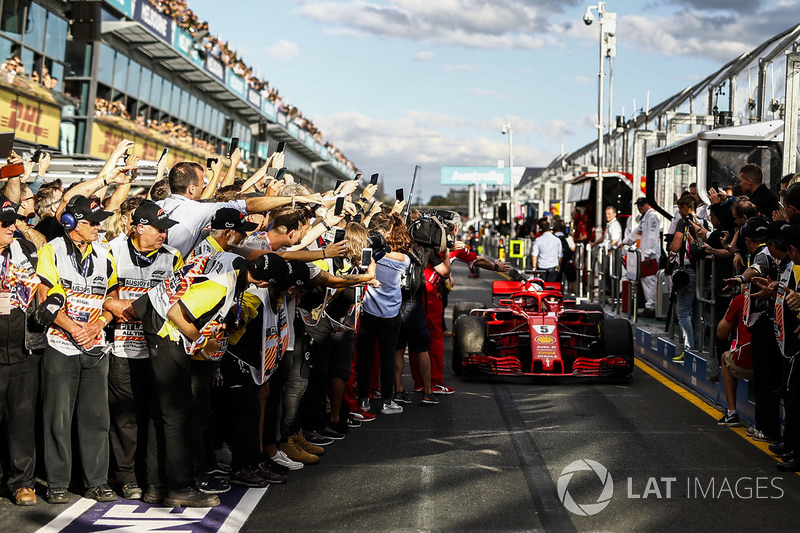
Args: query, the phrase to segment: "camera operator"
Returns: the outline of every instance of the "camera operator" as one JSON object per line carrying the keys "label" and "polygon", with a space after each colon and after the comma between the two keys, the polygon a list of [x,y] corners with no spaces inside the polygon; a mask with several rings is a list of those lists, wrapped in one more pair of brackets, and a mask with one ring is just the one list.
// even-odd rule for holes
{"label": "camera operator", "polygon": [[[360,407],[365,411],[370,411],[369,388],[375,342],[379,344],[381,370],[380,373],[382,405],[381,413],[385,415],[403,413],[403,408],[392,400],[394,383],[395,351],[401,326],[399,313],[402,302],[400,281],[402,274],[409,268],[410,260],[406,254],[411,246],[410,240],[403,241],[393,238],[392,228],[394,224],[402,224],[402,220],[379,212],[371,220],[370,227],[387,239],[387,252],[377,261],[376,278],[380,283],[380,287],[372,287],[367,291],[363,302],[364,310],[362,314],[359,328],[357,345],[358,355],[357,367]],[[392,246],[397,247],[397,251],[391,251]]]}

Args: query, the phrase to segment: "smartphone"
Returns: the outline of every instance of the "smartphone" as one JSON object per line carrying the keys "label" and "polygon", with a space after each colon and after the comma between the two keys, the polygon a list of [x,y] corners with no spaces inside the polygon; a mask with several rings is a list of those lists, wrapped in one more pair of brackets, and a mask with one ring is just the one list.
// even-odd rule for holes
{"label": "smartphone", "polygon": [[402,202],[404,199],[404,190],[403,188],[400,188],[396,189],[396,199],[398,202]]}
{"label": "smartphone", "polygon": [[237,137],[232,137],[231,139],[229,153],[228,152],[229,158],[233,153],[238,147],[239,145],[239,138]]}
{"label": "smartphone", "polygon": [[33,154],[30,160],[34,163],[38,163],[42,154],[42,150],[37,148],[37,149]]}
{"label": "smartphone", "polygon": [[336,243],[343,241],[345,238],[345,230],[342,228],[336,228],[335,231],[334,238],[333,242]]}
{"label": "smartphone", "polygon": [[370,184],[373,185],[377,185],[379,177],[379,173],[375,173],[371,175],[370,180]]}
{"label": "smartphone", "polygon": [[365,270],[369,267],[372,259],[372,248],[363,248],[361,252],[360,264],[359,265],[360,269]]}
{"label": "smartphone", "polygon": [[7,159],[11,154],[13,148],[13,144],[15,137],[15,132],[2,132],[0,135],[0,159]]}
{"label": "smartphone", "polygon": [[334,191],[337,191],[342,184],[344,183],[343,180],[337,180],[335,187],[334,186]]}
{"label": "smartphone", "polygon": [[286,143],[284,141],[280,141],[279,143],[278,141],[277,147],[275,151],[276,153],[280,153],[284,152]]}
{"label": "smartphone", "polygon": [[335,216],[340,216],[342,213],[344,206],[345,197],[341,196],[336,198],[335,208],[334,213]]}
{"label": "smartphone", "polygon": [[212,167],[212,163],[216,163],[218,162],[218,158],[207,158],[207,169],[209,169],[209,171]]}
{"label": "smartphone", "polygon": [[287,169],[286,167],[282,167],[282,168],[278,170],[276,175],[275,178],[277,180],[283,180],[284,178],[284,174],[286,173]]}
{"label": "smartphone", "polygon": [[363,173],[359,172],[356,172],[353,179],[355,181],[361,181],[359,180],[363,177]]}
{"label": "smartphone", "polygon": [[169,151],[169,148],[165,147],[162,152],[161,156],[160,156],[158,161],[159,163],[165,158]]}
{"label": "smartphone", "polygon": [[363,218],[363,215],[360,213],[354,216],[353,221],[357,223],[361,223]]}

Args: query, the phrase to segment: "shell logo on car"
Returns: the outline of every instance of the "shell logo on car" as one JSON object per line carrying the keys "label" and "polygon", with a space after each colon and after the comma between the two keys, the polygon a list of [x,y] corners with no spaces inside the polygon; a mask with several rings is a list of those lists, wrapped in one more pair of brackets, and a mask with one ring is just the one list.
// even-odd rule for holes
{"label": "shell logo on car", "polygon": [[540,335],[535,338],[535,342],[542,344],[551,344],[555,343],[555,338],[551,336],[547,335]]}

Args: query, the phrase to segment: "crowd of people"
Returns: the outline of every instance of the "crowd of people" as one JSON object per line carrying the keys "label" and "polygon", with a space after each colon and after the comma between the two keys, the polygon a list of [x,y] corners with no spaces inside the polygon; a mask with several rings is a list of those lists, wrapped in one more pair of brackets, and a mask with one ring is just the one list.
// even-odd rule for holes
{"label": "crowd of people", "polygon": [[[727,407],[718,424],[738,427],[742,422],[736,410],[736,392],[738,379],[749,379],[755,400],[755,426],[747,428],[746,434],[755,440],[770,443],[769,449],[782,457],[776,468],[782,471],[800,471],[800,385],[798,373],[792,371],[795,356],[800,352],[800,290],[800,173],[782,177],[778,193],[766,187],[760,167],[750,162],[740,170],[738,185],[720,189],[712,188],[707,192],[708,204],[704,203],[694,183],[677,198],[674,216],[667,230],[662,232],[662,218],[644,197],[635,201],[638,217],[630,219],[624,233],[616,220],[614,207],[606,208],[607,225],[603,238],[596,242],[609,250],[618,246],[639,249],[640,286],[645,298],[645,308],[638,316],[646,318],[656,318],[656,278],[661,271],[669,276],[676,318],[681,340],[673,363],[684,364],[686,350],[698,352],[708,316],[717,317],[718,323],[708,324],[718,339],[708,364],[707,377],[713,381],[721,381]],[[713,313],[701,313],[697,296],[699,288],[708,301],[713,294]],[[785,407],[784,430],[781,434],[780,399]],[[671,307],[664,319],[671,320]]]}
{"label": "crowd of people", "polygon": [[[102,502],[121,498],[171,506],[212,507],[232,484],[254,487],[285,483],[290,472],[318,462],[327,447],[377,416],[400,414],[409,403],[437,406],[440,396],[455,393],[443,380],[443,295],[452,260],[462,260],[472,267],[506,272],[508,264],[479,256],[454,239],[461,218],[453,212],[407,213],[403,202],[384,205],[375,198],[377,185],[344,180],[332,191],[312,192],[285,174],[283,153],[277,152],[246,181],[217,162],[206,168],[191,162],[177,163],[167,172],[162,161],[156,183],[139,195],[130,195],[138,164],[132,141],[121,141],[97,176],[65,188],[59,180],[48,180],[49,154],[25,161],[12,154],[5,183],[0,198],[0,254],[3,258],[0,292],[0,411],[7,416],[8,486],[17,505],[36,505],[36,473],[46,481],[45,499],[51,504],[68,503],[70,489]],[[413,381],[403,382],[407,354]],[[448,247],[441,246],[438,231],[448,232]]]}

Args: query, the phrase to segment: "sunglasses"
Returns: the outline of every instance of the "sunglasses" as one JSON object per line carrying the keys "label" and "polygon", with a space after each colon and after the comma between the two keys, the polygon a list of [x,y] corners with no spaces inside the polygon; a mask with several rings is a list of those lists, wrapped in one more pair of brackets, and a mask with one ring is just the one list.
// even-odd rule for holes
{"label": "sunglasses", "polygon": [[4,228],[8,228],[14,225],[15,223],[15,221],[4,221],[0,222],[0,227]]}
{"label": "sunglasses", "polygon": [[81,220],[80,223],[88,225],[92,227],[99,226],[102,224],[99,222],[89,221],[85,220]]}

